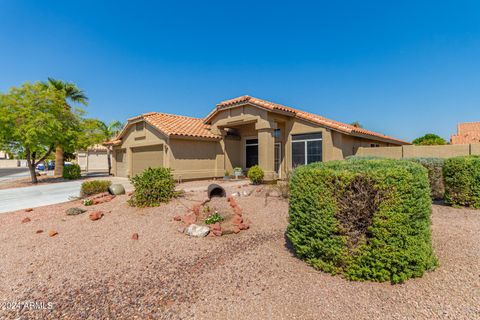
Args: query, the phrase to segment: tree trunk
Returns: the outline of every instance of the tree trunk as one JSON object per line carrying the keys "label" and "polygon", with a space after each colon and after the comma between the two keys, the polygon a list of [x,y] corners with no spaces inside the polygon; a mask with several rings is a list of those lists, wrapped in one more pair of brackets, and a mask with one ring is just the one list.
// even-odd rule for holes
{"label": "tree trunk", "polygon": [[63,175],[64,161],[64,151],[62,147],[61,146],[57,146],[55,152],[55,163],[54,176],[61,176]]}
{"label": "tree trunk", "polygon": [[31,165],[33,164],[29,161],[27,162],[30,173],[32,183],[35,184],[39,183],[38,182],[35,169],[35,165]]}
{"label": "tree trunk", "polygon": [[108,146],[107,149],[107,153],[108,169],[108,174],[110,177],[111,173],[111,153],[110,146]]}

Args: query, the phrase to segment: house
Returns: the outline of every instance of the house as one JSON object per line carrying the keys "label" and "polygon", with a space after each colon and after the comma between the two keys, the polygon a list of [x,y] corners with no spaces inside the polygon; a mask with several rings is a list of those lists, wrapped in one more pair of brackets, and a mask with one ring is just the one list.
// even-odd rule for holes
{"label": "house", "polygon": [[99,144],[97,144],[90,147],[86,150],[80,150],[76,152],[76,162],[80,167],[82,171],[93,172],[108,172],[108,152],[107,147]]}
{"label": "house", "polygon": [[457,134],[451,136],[451,144],[473,144],[480,143],[480,122],[469,122],[463,123],[458,124],[457,130]]}
{"label": "house", "polygon": [[409,143],[385,135],[324,118],[324,117],[250,96],[244,96],[219,103],[204,119],[154,112],[140,115],[130,119],[116,138],[105,145],[113,145],[113,174],[120,176],[134,176],[149,167],[170,167],[175,177],[181,179],[199,179],[223,176],[226,171],[232,173],[233,168],[240,167],[246,170],[257,163],[264,171],[266,181],[285,177],[292,168],[312,162],[341,159],[354,154],[359,147],[399,146]]}

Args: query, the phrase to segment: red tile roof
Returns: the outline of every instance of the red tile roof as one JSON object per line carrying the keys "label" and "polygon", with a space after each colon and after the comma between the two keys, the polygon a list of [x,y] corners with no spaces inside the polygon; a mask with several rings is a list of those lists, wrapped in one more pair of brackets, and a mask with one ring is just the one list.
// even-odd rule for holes
{"label": "red tile roof", "polygon": [[328,119],[321,116],[293,108],[271,102],[246,95],[236,98],[224,101],[218,104],[216,109],[215,109],[204,119],[208,123],[213,116],[223,109],[237,105],[249,103],[274,111],[280,111],[290,113],[298,118],[319,124],[323,126],[349,134],[356,135],[363,135],[389,140],[396,143],[409,144],[408,142],[388,136],[383,134],[360,128],[347,124]]}
{"label": "red tile roof", "polygon": [[451,144],[465,144],[480,143],[480,122],[468,122],[466,123],[462,123],[458,124],[457,134],[451,136]]}
{"label": "red tile roof", "polygon": [[219,139],[222,137],[212,133],[209,124],[204,123],[203,119],[162,113],[151,113],[143,116],[146,122],[157,128],[162,132],[169,136],[172,135],[186,136]]}

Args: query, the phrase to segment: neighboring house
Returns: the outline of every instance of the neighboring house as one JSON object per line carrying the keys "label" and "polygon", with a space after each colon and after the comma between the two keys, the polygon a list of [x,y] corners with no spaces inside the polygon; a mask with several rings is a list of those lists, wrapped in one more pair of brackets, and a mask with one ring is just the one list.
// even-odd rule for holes
{"label": "neighboring house", "polygon": [[10,158],[9,154],[5,151],[0,150],[0,160],[6,160],[10,159]]}
{"label": "neighboring house", "polygon": [[82,171],[93,172],[107,172],[108,168],[107,147],[99,144],[98,144],[91,147],[86,150],[76,151],[76,161],[79,165]]}
{"label": "neighboring house", "polygon": [[451,144],[473,144],[480,143],[480,122],[469,122],[463,123],[458,124],[457,130],[457,134],[451,136]]}
{"label": "neighboring house", "polygon": [[359,147],[394,146],[408,144],[407,142],[374,132],[335,121],[296,109],[248,96],[242,96],[219,104],[207,117],[202,119],[162,113],[147,113],[130,119],[115,140],[106,143],[113,146],[113,174],[119,176],[134,176],[149,167],[170,167],[175,177],[181,179],[194,179],[220,177],[227,171],[231,173],[234,167],[240,167],[246,170],[257,163],[264,171],[266,180],[285,177],[293,167],[313,162],[340,159],[354,154]]}

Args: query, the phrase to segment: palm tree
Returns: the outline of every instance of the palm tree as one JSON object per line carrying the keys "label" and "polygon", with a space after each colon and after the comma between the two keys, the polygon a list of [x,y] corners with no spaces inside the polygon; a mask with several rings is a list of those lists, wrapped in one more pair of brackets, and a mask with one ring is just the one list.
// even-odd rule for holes
{"label": "palm tree", "polygon": [[[111,121],[107,126],[104,122],[100,121],[99,122],[99,127],[102,133],[103,133],[104,141],[110,140],[117,136],[122,129],[124,125],[124,124],[119,121],[115,120]],[[111,146],[107,146],[107,151],[108,171],[109,176],[111,173],[111,150],[112,152]]]}
{"label": "palm tree", "polygon": [[[52,88],[59,91],[63,91],[65,95],[65,107],[70,108],[69,102],[79,103],[86,106],[88,103],[88,98],[84,92],[77,87],[74,83],[66,82],[48,77],[48,81],[42,84],[47,88]],[[54,176],[61,176],[63,172],[64,162],[64,152],[63,148],[60,144],[56,146],[55,155],[55,165]]]}

